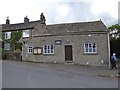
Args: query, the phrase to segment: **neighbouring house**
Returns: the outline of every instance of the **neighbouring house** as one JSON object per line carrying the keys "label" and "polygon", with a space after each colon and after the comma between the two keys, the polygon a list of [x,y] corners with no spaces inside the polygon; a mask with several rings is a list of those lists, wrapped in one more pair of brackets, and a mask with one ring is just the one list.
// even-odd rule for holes
{"label": "neighbouring house", "polygon": [[[31,21],[31,23],[27,17],[25,18],[24,19],[24,23],[13,24],[9,24],[3,25],[2,30],[4,32],[8,34],[5,34],[5,38],[9,39],[10,37],[10,32],[18,30],[22,30],[23,33],[21,38],[20,41],[21,43],[22,41],[22,60],[25,61],[43,62],[58,63],[72,63],[84,65],[93,65],[97,66],[104,65],[110,65],[110,58],[109,39],[109,33],[107,28],[101,20],[97,21],[84,22],[70,23],[54,24],[50,25],[46,25],[45,22],[45,17],[44,17],[37,21]],[[10,50],[10,46],[8,43],[4,43],[5,50]]]}
{"label": "neighbouring house", "polygon": [[34,27],[34,25],[38,23],[39,22],[41,21],[39,20],[32,23],[31,22],[29,23],[28,24],[29,20],[26,16],[24,19],[24,23],[14,24],[10,24],[10,21],[8,17],[7,16],[6,23],[7,24],[4,24],[0,25],[0,32],[2,32],[3,41],[4,43],[3,42],[4,46],[3,44],[4,50],[5,51],[12,51],[12,50],[11,46],[12,48],[10,41],[12,32],[21,31],[25,29],[28,29]]}

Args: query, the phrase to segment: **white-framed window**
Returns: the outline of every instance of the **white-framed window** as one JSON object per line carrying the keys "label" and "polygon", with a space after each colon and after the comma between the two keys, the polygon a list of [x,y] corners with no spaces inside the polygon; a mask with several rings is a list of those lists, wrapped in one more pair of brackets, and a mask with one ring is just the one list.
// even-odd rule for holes
{"label": "white-framed window", "polygon": [[54,45],[44,45],[43,48],[43,54],[54,54]]}
{"label": "white-framed window", "polygon": [[11,32],[5,32],[5,39],[10,39],[11,37]]}
{"label": "white-framed window", "polygon": [[84,46],[84,53],[97,53],[97,44],[95,43],[85,43]]}
{"label": "white-framed window", "polygon": [[23,30],[23,37],[30,37],[30,30]]}
{"label": "white-framed window", "polygon": [[34,47],[30,46],[28,48],[28,53],[33,53],[33,48]]}
{"label": "white-framed window", "polygon": [[6,43],[8,42],[4,43],[4,50],[10,50],[10,43]]}

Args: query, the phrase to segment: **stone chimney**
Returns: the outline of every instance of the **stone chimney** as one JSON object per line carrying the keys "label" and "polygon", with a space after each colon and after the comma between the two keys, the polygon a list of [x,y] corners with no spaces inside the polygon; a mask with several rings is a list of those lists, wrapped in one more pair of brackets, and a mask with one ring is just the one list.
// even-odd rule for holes
{"label": "stone chimney", "polygon": [[27,16],[25,17],[24,18],[24,23],[29,23],[29,20]]}
{"label": "stone chimney", "polygon": [[7,16],[6,23],[7,25],[10,24],[9,16],[8,18]]}
{"label": "stone chimney", "polygon": [[45,20],[46,21],[44,14],[43,16],[43,13],[41,13],[40,18],[41,24],[46,24]]}

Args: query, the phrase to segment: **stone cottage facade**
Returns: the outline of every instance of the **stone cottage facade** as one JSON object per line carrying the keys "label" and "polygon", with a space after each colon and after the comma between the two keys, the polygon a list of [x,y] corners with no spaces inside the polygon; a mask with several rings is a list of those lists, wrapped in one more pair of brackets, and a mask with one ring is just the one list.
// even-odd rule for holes
{"label": "stone cottage facade", "polygon": [[72,63],[84,65],[92,65],[99,66],[105,64],[110,64],[109,57],[110,57],[109,44],[109,39],[108,30],[104,24],[101,20],[99,21],[84,22],[70,23],[59,24],[47,25],[40,20],[36,21],[29,22],[29,19],[28,22],[24,23],[14,24],[10,24],[4,27],[3,30],[5,32],[17,30],[21,30],[23,31],[23,35],[20,40],[21,43],[22,41],[22,60],[25,61],[43,62],[56,63]]}

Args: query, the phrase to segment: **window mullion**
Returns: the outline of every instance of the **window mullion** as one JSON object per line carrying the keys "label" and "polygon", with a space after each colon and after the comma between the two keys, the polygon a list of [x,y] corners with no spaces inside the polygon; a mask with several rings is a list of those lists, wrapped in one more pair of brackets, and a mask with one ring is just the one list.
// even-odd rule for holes
{"label": "window mullion", "polygon": [[91,43],[91,44],[92,54],[93,52],[93,43]]}

